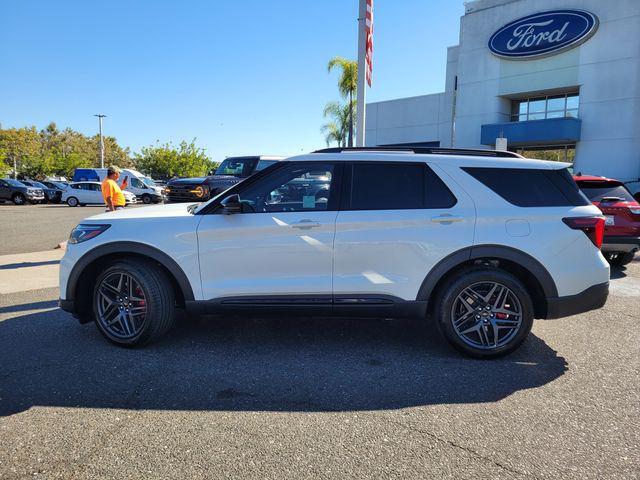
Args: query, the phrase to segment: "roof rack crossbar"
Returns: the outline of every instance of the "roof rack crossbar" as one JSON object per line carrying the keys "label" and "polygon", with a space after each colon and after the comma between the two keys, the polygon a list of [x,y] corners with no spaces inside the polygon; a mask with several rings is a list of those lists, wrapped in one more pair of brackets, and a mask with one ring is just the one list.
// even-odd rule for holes
{"label": "roof rack crossbar", "polygon": [[311,153],[343,153],[365,151],[375,152],[376,151],[385,151],[406,152],[418,154],[426,154],[482,156],[509,158],[524,158],[515,152],[493,150],[473,149],[430,147],[404,145],[402,146],[389,146],[367,147],[332,147],[317,150]]}

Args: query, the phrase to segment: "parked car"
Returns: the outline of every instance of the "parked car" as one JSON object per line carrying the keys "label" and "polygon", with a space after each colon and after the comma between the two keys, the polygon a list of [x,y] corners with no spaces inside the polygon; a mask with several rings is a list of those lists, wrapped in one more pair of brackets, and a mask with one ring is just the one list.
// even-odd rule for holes
{"label": "parked car", "polygon": [[[600,252],[605,220],[600,212],[579,190],[563,163],[527,159],[510,152],[395,147],[388,151],[377,149],[329,149],[283,160],[203,204],[178,204],[97,215],[84,220],[73,230],[60,269],[60,305],[85,323],[95,321],[101,333],[114,344],[132,346],[156,340],[172,327],[176,304],[191,313],[340,315],[432,318],[450,344],[466,354],[483,358],[503,355],[516,349],[527,337],[534,318],[559,318],[602,307],[608,297],[609,265]],[[318,187],[307,178],[321,178],[328,186],[326,194],[318,197]],[[286,199],[277,192],[296,192]]]}
{"label": "parked car", "polygon": [[52,188],[44,184],[44,182],[40,182],[31,180],[22,180],[21,182],[26,185],[29,186],[42,189],[45,195],[45,200],[44,198],[43,203],[60,203],[63,189],[57,188]]}
{"label": "parked car", "polygon": [[23,205],[28,202],[33,204],[41,202],[45,199],[44,191],[40,188],[34,188],[14,179],[0,179],[0,201],[10,200],[16,205]]}
{"label": "parked car", "polygon": [[199,202],[206,201],[234,185],[269,166],[285,158],[277,156],[244,156],[240,157],[227,157],[216,170],[206,177],[186,178],[170,180],[167,184],[166,190],[168,201],[173,202]]}
{"label": "parked car", "polygon": [[622,182],[610,178],[594,176],[575,176],[574,179],[582,191],[605,215],[605,229],[602,250],[605,257],[612,265],[623,266],[631,262],[635,254],[640,248],[640,205],[634,198]]}
{"label": "parked car", "polygon": [[56,189],[63,191],[68,187],[68,183],[63,181],[57,181],[45,180],[41,182],[49,188]]}
{"label": "parked car", "polygon": [[[102,195],[101,186],[101,182],[72,182],[62,195],[62,201],[67,203],[70,207],[83,206],[90,204],[104,204],[104,199]],[[127,190],[123,191],[127,205],[137,203],[136,196]]]}
{"label": "parked car", "polygon": [[630,192],[634,198],[634,199],[640,203],[640,179],[636,181],[625,182],[625,186]]}
{"label": "parked car", "polygon": [[[141,201],[146,204],[157,203],[164,201],[164,193],[163,188],[156,185],[153,179],[135,170],[129,169],[122,169],[120,179],[127,178],[128,184],[125,190],[132,193]],[[93,181],[102,182],[106,177],[107,173],[107,169],[91,168],[79,168],[74,171],[73,182],[88,181]]]}

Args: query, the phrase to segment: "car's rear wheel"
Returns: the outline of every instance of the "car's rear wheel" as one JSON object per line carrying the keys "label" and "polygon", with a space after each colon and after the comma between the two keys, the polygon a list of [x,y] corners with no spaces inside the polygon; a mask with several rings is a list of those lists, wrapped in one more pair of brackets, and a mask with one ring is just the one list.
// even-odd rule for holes
{"label": "car's rear wheel", "polygon": [[621,267],[626,265],[633,261],[635,254],[634,252],[614,252],[605,254],[605,257],[612,266]]}
{"label": "car's rear wheel", "polygon": [[24,195],[20,193],[17,193],[13,195],[12,200],[15,205],[24,205],[26,200]]}
{"label": "car's rear wheel", "polygon": [[79,203],[77,198],[75,197],[69,197],[66,203],[71,207],[77,207]]}
{"label": "car's rear wheel", "polygon": [[103,335],[114,344],[130,347],[142,345],[157,340],[172,327],[174,319],[175,296],[170,282],[165,273],[156,265],[148,261],[134,259],[119,261],[104,271],[98,278],[94,287],[93,306],[97,326]]}
{"label": "car's rear wheel", "polygon": [[534,316],[531,297],[522,283],[514,276],[505,271],[490,267],[475,267],[460,273],[448,281],[441,290],[436,308],[436,317],[440,331],[451,345],[462,353],[478,358],[493,358],[508,354],[520,346],[531,330]]}

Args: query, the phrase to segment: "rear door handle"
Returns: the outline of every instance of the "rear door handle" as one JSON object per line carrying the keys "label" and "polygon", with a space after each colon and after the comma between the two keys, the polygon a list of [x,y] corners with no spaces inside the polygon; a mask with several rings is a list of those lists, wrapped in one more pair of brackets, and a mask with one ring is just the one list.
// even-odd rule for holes
{"label": "rear door handle", "polygon": [[291,224],[291,228],[306,229],[318,227],[322,226],[321,225],[320,223],[309,219],[304,219],[297,222]]}
{"label": "rear door handle", "polygon": [[465,219],[459,216],[454,216],[447,214],[443,214],[445,215],[436,216],[431,218],[431,221],[435,223],[448,223],[461,222]]}

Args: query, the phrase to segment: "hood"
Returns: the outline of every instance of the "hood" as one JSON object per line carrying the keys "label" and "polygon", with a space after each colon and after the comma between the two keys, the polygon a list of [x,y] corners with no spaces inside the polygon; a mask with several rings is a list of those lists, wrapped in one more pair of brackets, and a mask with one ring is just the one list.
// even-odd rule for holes
{"label": "hood", "polygon": [[167,186],[177,185],[194,184],[200,184],[204,183],[207,179],[207,177],[194,177],[192,178],[184,178],[172,180],[167,183]]}
{"label": "hood", "polygon": [[189,216],[194,216],[188,211],[188,207],[192,204],[186,203],[175,203],[170,204],[165,204],[146,207],[132,208],[103,213],[89,217],[85,220],[96,221],[116,221],[120,219],[168,218]]}

